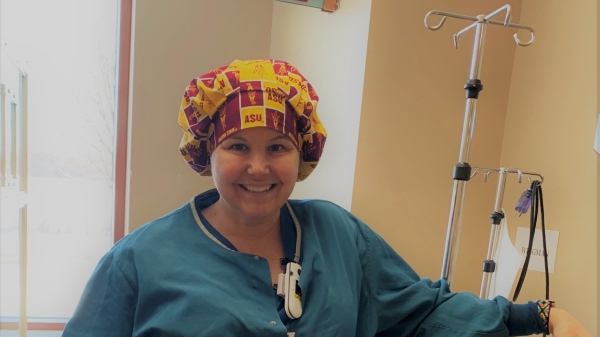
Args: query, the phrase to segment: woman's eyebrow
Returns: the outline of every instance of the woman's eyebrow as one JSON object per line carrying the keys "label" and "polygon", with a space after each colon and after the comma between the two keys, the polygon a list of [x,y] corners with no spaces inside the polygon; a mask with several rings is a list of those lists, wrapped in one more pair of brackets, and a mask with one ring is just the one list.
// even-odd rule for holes
{"label": "woman's eyebrow", "polygon": [[[241,136],[235,135],[233,135],[227,138],[228,139],[244,141],[247,141],[247,139]],[[269,140],[271,142],[282,139],[289,139],[289,137],[282,134],[282,135],[275,136],[275,137]]]}
{"label": "woman's eyebrow", "polygon": [[284,135],[279,135],[275,137],[270,140],[271,142],[274,141],[281,139],[289,139],[289,137]]}
{"label": "woman's eyebrow", "polygon": [[243,141],[247,141],[246,140],[244,137],[236,135],[231,135],[233,136],[228,137],[228,139],[235,139]]}

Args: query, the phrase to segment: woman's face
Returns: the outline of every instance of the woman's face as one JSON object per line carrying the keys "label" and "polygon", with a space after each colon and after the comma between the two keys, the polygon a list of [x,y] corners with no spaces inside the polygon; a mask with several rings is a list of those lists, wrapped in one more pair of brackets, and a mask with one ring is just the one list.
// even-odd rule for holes
{"label": "woman's face", "polygon": [[257,127],[239,131],[226,139],[214,150],[211,156],[211,170],[216,187],[227,212],[238,220],[250,224],[258,224],[270,220],[279,214],[279,210],[292,193],[298,175],[299,165],[299,152],[289,138],[281,133],[265,127]]}

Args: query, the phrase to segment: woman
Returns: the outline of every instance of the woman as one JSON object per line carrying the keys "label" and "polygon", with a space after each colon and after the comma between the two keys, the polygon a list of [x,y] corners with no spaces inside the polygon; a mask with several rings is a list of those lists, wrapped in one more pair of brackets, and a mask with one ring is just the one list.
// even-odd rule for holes
{"label": "woman", "polygon": [[186,88],[178,119],[184,133],[180,149],[187,163],[200,175],[212,175],[216,189],[202,193],[177,210],[140,228],[117,243],[100,262],[86,288],[74,316],[66,326],[64,336],[424,336],[508,336],[550,332],[557,336],[590,336],[576,320],[547,301],[513,304],[500,296],[494,300],[481,300],[469,293],[451,293],[446,282],[422,279],[370,228],[342,208],[326,201],[309,200],[301,201],[288,200],[296,182],[305,179],[316,166],[323,151],[326,133],[317,115],[318,98],[310,84],[294,67],[281,60],[237,61],[196,78]]}

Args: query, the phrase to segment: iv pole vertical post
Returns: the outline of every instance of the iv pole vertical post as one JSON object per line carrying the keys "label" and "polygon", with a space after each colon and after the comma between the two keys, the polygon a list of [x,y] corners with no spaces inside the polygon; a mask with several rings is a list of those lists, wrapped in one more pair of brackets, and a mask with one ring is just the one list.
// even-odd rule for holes
{"label": "iv pole vertical post", "polygon": [[479,79],[481,68],[484,42],[486,30],[486,23],[484,19],[485,15],[478,15],[476,24],[469,80],[465,86],[467,91],[467,95],[460,152],[459,157],[459,162],[454,169],[454,182],[449,220],[444,253],[441,278],[451,284],[454,270],[454,266],[457,255],[464,200],[466,189],[466,184],[471,175],[471,167],[468,163],[469,154],[475,118],[477,97],[482,88],[481,82]]}
{"label": "iv pole vertical post", "polygon": [[485,299],[489,298],[489,293],[491,281],[491,276],[496,270],[496,262],[493,260],[498,248],[498,238],[500,234],[501,222],[504,217],[502,209],[503,200],[506,183],[506,178],[509,171],[501,166],[499,173],[498,183],[494,210],[491,215],[492,222],[492,226],[486,259],[483,265],[483,270],[482,283],[480,291],[480,298]]}

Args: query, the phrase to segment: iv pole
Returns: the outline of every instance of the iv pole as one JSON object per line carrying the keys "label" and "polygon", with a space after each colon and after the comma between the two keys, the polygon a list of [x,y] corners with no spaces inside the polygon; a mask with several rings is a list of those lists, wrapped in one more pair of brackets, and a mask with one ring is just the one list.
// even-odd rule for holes
{"label": "iv pole", "polygon": [[[441,277],[450,284],[453,278],[454,266],[456,260],[464,200],[466,189],[466,184],[471,177],[471,167],[468,162],[478,96],[483,87],[479,78],[481,70],[484,43],[487,24],[492,24],[528,30],[531,34],[529,42],[521,42],[515,32],[513,36],[517,44],[521,46],[529,46],[535,39],[533,28],[517,24],[510,23],[511,15],[511,7],[507,4],[487,15],[479,15],[475,17],[435,10],[427,13],[424,20],[425,26],[434,31],[440,29],[448,17],[456,18],[475,22],[454,35],[454,47],[458,48],[460,36],[475,27],[475,33],[469,78],[468,82],[464,87],[467,93],[461,144],[458,163],[454,168],[453,176],[454,182],[447,234],[445,246]],[[443,16],[438,25],[432,26],[427,22],[431,15]],[[506,10],[505,18],[503,22],[491,20],[494,16]]]}
{"label": "iv pole", "polygon": [[499,175],[494,210],[491,215],[492,222],[492,226],[486,259],[483,264],[483,275],[479,298],[486,299],[492,299],[490,288],[493,274],[496,270],[496,261],[494,261],[498,247],[501,227],[500,226],[502,220],[505,217],[502,205],[503,201],[507,175],[510,173],[518,173],[518,182],[521,183],[524,175],[536,176],[540,178],[540,185],[544,180],[543,175],[535,172],[527,172],[517,169],[513,169],[501,167],[499,169],[493,168],[473,167],[474,171],[470,178],[475,176],[478,170],[485,170],[484,176],[484,180],[487,181],[488,177],[491,172],[498,172]]}

